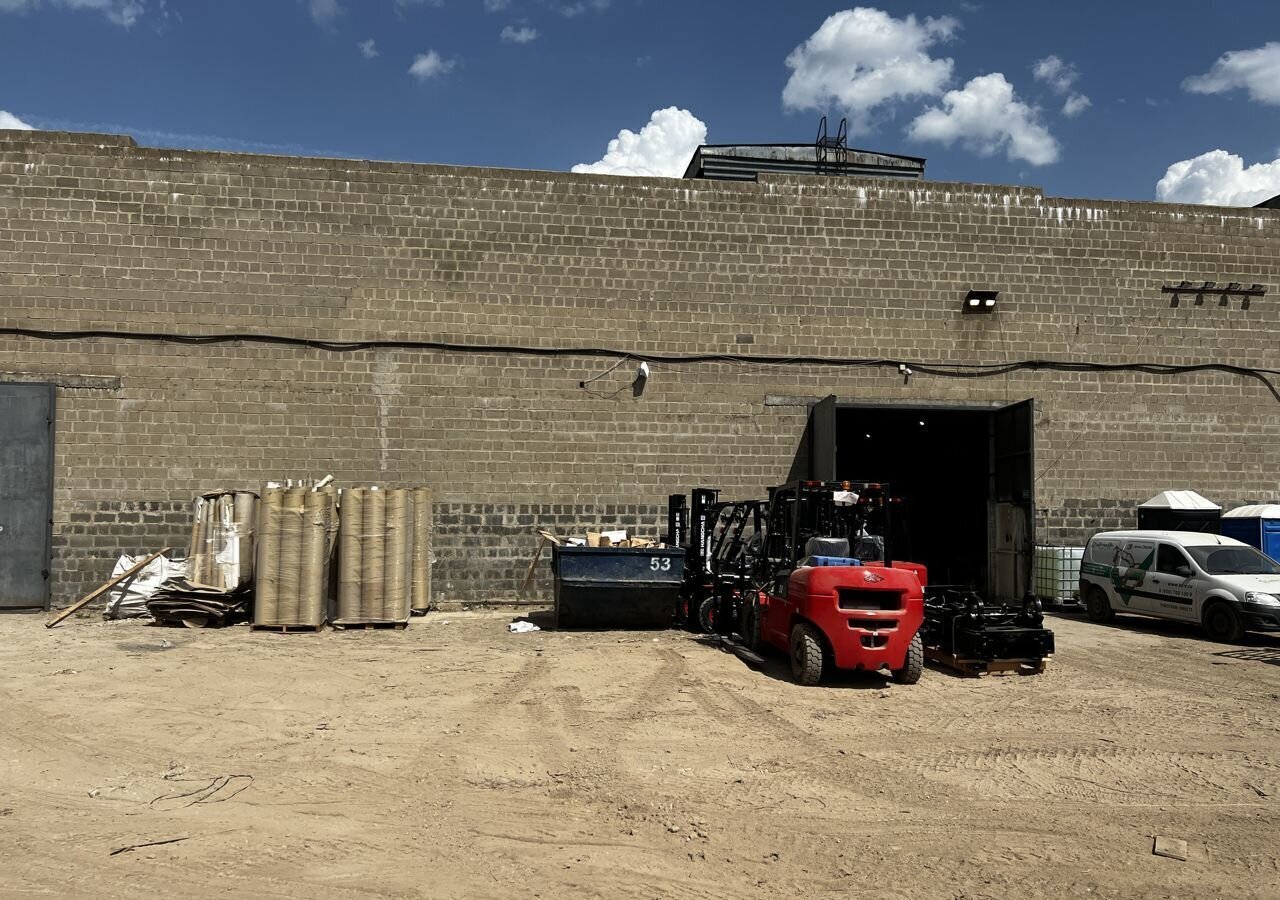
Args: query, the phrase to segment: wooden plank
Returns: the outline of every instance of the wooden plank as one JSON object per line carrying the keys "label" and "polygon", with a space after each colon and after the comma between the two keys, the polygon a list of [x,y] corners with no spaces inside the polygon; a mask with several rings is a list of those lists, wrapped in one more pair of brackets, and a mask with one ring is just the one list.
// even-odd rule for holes
{"label": "wooden plank", "polygon": [[937,649],[925,647],[925,655],[927,659],[947,666],[963,676],[979,677],[985,674],[1042,674],[1046,669],[1050,658],[1015,658],[995,660],[968,659],[949,654]]}
{"label": "wooden plank", "polygon": [[537,548],[529,566],[519,592],[519,597],[524,598],[533,580],[537,565],[541,558],[549,537],[545,532],[539,532],[540,538]]}
{"label": "wooden plank", "polygon": [[168,552],[172,548],[166,547],[132,566],[61,611],[51,620],[45,623],[45,628],[52,628],[121,582],[145,568],[156,559]]}

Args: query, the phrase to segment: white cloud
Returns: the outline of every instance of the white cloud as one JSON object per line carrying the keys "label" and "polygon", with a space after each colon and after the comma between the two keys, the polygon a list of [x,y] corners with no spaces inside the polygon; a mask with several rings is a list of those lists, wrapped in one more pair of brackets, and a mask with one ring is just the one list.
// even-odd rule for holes
{"label": "white cloud", "polygon": [[1033,74],[1035,79],[1046,83],[1055,93],[1062,94],[1069,91],[1079,76],[1078,70],[1071,64],[1065,62],[1055,55],[1051,55],[1036,62],[1033,67]]}
{"label": "white cloud", "polygon": [[484,8],[486,12],[492,13],[501,11],[507,9],[510,4],[510,0],[484,0]]}
{"label": "white cloud", "polygon": [[1169,202],[1231,206],[1253,206],[1280,193],[1280,158],[1270,162],[1261,162],[1245,167],[1242,157],[1217,148],[1188,160],[1177,162],[1170,166],[1157,184],[1156,195],[1159,200]]}
{"label": "white cloud", "polygon": [[436,50],[432,49],[425,54],[418,54],[407,72],[422,82],[448,73],[454,69],[457,60],[445,60]]}
{"label": "white cloud", "polygon": [[917,19],[913,14],[899,20],[878,9],[860,7],[834,13],[805,42],[789,53],[785,64],[793,71],[781,95],[785,109],[824,111],[833,103],[849,115],[853,132],[869,130],[873,112],[883,105],[910,98],[937,96],[951,79],[953,60],[932,58],[927,51],[935,44],[950,39],[960,24],[951,17]]}
{"label": "white cloud", "polygon": [[[135,24],[146,11],[146,0],[47,0],[50,6],[74,10],[87,10],[103,13],[112,23],[128,28]],[[16,12],[21,13],[38,9],[43,5],[44,0],[0,0],[0,12]]]}
{"label": "white cloud", "polygon": [[376,47],[375,39],[370,38],[363,41],[358,42],[357,45],[363,57],[367,59],[377,58],[380,54]]}
{"label": "white cloud", "polygon": [[501,40],[505,42],[521,44],[525,44],[534,40],[539,36],[539,32],[535,29],[531,27],[523,26],[519,28],[509,25],[502,29],[500,36]]}
{"label": "white cloud", "polygon": [[579,16],[591,11],[602,12],[610,6],[612,0],[578,0],[578,2],[563,4],[558,7],[559,13],[568,18]]}
{"label": "white cloud", "polygon": [[908,130],[909,136],[917,140],[935,141],[948,145],[956,142],[978,154],[988,156],[1002,150],[1010,160],[1022,160],[1034,165],[1054,163],[1059,157],[1059,145],[1039,119],[1037,109],[1018,100],[1011,85],[1000,72],[973,78],[961,89],[947,92],[942,98],[942,106],[928,109],[913,121]]}
{"label": "white cloud", "polygon": [[1066,100],[1062,108],[1062,114],[1069,118],[1073,118],[1081,114],[1092,105],[1090,98],[1085,95],[1078,93],[1073,93]]}
{"label": "white cloud", "polygon": [[1081,92],[1071,90],[1079,77],[1079,72],[1073,64],[1064,61],[1056,55],[1051,55],[1037,61],[1032,68],[1035,79],[1046,84],[1054,94],[1067,95],[1061,111],[1066,118],[1076,118],[1092,105],[1090,98]]}
{"label": "white cloud", "polygon": [[338,0],[307,0],[309,13],[316,23],[322,25],[330,25],[343,11]]}
{"label": "white cloud", "polygon": [[[0,130],[34,130],[33,127],[23,121],[5,110],[0,110]],[[5,8],[0,5],[0,9]],[[0,4],[4,1],[0,0]]]}
{"label": "white cloud", "polygon": [[402,11],[412,6],[428,5],[439,8],[444,6],[444,0],[395,0],[396,7]]}
{"label": "white cloud", "polygon": [[1265,104],[1280,105],[1280,42],[1270,42],[1259,48],[1227,52],[1216,61],[1208,73],[1188,78],[1183,82],[1183,89],[1193,93],[1208,94],[1217,94],[1244,87],[1252,100]]}
{"label": "white cloud", "polygon": [[636,134],[624,128],[608,145],[606,154],[596,163],[573,165],[572,172],[660,177],[678,177],[683,174],[696,148],[706,142],[707,126],[690,112],[673,106],[653,112],[648,123]]}

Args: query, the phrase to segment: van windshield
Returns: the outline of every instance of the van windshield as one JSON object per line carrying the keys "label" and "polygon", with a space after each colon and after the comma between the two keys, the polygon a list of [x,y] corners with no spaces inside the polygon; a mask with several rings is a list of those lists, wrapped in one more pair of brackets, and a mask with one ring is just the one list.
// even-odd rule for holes
{"label": "van windshield", "polygon": [[1256,574],[1273,575],[1280,574],[1280,565],[1252,547],[1207,545],[1205,546],[1191,546],[1185,548],[1205,572],[1214,575],[1252,575]]}

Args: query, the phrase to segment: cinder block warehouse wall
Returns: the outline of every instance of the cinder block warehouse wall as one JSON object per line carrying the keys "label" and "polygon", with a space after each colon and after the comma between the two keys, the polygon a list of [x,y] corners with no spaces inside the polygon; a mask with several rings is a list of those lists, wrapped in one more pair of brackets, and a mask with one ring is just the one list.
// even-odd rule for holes
{"label": "cinder block warehouse wall", "polygon": [[[608,347],[643,353],[747,353],[969,362],[1041,359],[1280,366],[1280,212],[1053,199],[1032,188],[781,177],[736,184],[141,149],[122,137],[0,132],[0,328],[213,334],[239,331],[344,341],[400,339],[555,348]],[[54,600],[64,600],[107,575],[116,553],[187,542],[187,503],[199,491],[330,472],[342,483],[429,483],[437,495],[437,596],[444,600],[512,599],[532,548],[535,523],[568,531],[603,522],[657,535],[668,492],[705,483],[750,496],[787,475],[805,427],[808,398],[1008,402],[1035,397],[1039,538],[1075,542],[1097,528],[1131,524],[1133,503],[1163,488],[1192,486],[1221,502],[1275,498],[1280,467],[1280,405],[1259,382],[1235,376],[1025,372],[991,378],[900,377],[895,370],[714,362],[654,366],[647,392],[631,397],[629,364],[581,389],[613,359],[398,350],[336,352],[267,343],[188,345],[124,339],[48,339],[0,335],[0,377],[57,383]],[[1171,304],[1160,284],[1183,279],[1269,284],[1263,300]],[[961,316],[961,297],[973,286],[1001,291],[995,316]]]}

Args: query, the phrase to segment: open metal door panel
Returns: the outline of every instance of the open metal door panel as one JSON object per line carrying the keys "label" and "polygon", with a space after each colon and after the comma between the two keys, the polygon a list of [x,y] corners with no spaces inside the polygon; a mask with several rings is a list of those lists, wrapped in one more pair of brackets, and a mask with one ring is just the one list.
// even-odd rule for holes
{"label": "open metal door panel", "polygon": [[837,454],[836,441],[836,421],[837,399],[835,395],[829,395],[811,408],[810,416],[811,448],[811,461],[809,477],[814,480],[827,481],[837,480],[836,467]]}
{"label": "open metal door panel", "polygon": [[1017,600],[1031,590],[1034,559],[1034,400],[1027,400],[994,411],[991,417],[991,510],[990,561],[991,593],[997,600]]}
{"label": "open metal door panel", "polygon": [[25,383],[0,383],[0,609],[47,608],[49,602],[54,408],[55,393],[53,385]]}

